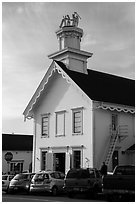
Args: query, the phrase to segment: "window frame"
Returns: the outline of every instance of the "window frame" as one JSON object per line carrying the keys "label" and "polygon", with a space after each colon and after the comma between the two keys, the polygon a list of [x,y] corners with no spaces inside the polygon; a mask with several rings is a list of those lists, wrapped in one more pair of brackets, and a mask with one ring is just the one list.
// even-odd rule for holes
{"label": "window frame", "polygon": [[42,171],[46,170],[46,158],[47,150],[41,150],[41,170],[44,170]]}
{"label": "window frame", "polygon": [[[55,121],[55,135],[56,137],[60,137],[65,136],[65,115],[66,111],[64,110],[60,111],[55,112],[56,116],[54,117],[56,118]],[[63,132],[62,130],[63,134],[58,134],[58,115],[63,115]]]}
{"label": "window frame", "polygon": [[[80,107],[72,109],[72,135],[82,135],[83,133],[83,107]],[[81,119],[81,131],[79,132],[75,132],[75,127],[74,120],[75,122],[74,115],[75,113],[79,112],[80,110],[81,117],[80,115]]]}
{"label": "window frame", "polygon": [[78,148],[72,150],[73,159],[72,157],[72,164],[73,168],[77,168],[75,167],[75,163],[74,158],[75,160],[74,156],[74,152],[79,151],[80,153],[80,164],[79,165],[81,169],[82,167],[82,149],[78,149],[80,148],[76,149]]}
{"label": "window frame", "polygon": [[[24,160],[12,160],[10,163],[10,172],[15,172],[16,171],[22,172],[24,167]],[[19,163],[19,169],[17,170],[16,167]],[[17,165],[16,166],[16,164],[17,164]]]}
{"label": "window frame", "polygon": [[[41,138],[49,138],[49,119],[49,115],[51,114],[47,113],[46,114],[42,114],[41,117]],[[43,122],[44,124],[43,119],[46,118],[48,119],[47,124],[47,130],[46,130],[48,133],[46,133],[48,134],[44,133],[43,126],[44,128]]]}

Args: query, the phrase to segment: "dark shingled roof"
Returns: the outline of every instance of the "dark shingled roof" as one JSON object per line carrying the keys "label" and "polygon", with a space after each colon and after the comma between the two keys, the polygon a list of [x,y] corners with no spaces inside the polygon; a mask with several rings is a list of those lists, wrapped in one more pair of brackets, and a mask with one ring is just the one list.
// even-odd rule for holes
{"label": "dark shingled roof", "polygon": [[85,74],[69,70],[66,67],[63,63],[59,61],[55,61],[66,73],[92,100],[100,101],[126,105],[131,106],[135,106],[135,80],[133,80],[113,75],[93,70],[87,70],[89,74]]}
{"label": "dark shingled roof", "polygon": [[27,135],[11,134],[2,134],[2,148],[3,152],[5,149],[6,151],[10,150],[14,150],[17,151],[15,150],[26,151],[32,151],[33,147],[33,135]]}

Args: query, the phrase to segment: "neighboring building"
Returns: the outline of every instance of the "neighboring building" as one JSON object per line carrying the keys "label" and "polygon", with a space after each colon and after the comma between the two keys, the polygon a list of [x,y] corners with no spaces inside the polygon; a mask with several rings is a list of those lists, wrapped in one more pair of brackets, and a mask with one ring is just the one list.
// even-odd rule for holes
{"label": "neighboring building", "polygon": [[[33,135],[29,135],[11,134],[2,134],[2,172],[5,173],[9,173],[7,172],[13,173],[17,173],[25,171],[31,171],[32,159],[33,141]],[[8,151],[8,153],[10,152],[13,156],[11,162],[7,163],[6,159],[5,161],[5,156]]]}
{"label": "neighboring building", "polygon": [[130,79],[124,78],[93,70],[87,68],[87,59],[93,55],[91,53],[80,50],[80,44],[83,33],[83,30],[69,22],[69,24],[60,28],[56,33],[57,37],[59,40],[59,50],[48,57],[53,60],[40,84],[25,110],[23,114],[27,119],[34,118],[34,125],[33,162],[32,167],[34,172],[45,169],[49,169],[60,170],[66,172],[71,168],[88,167],[93,167],[100,168],[104,160],[106,162],[110,171],[118,164],[134,164],[135,148],[134,150],[135,138],[135,81]]}

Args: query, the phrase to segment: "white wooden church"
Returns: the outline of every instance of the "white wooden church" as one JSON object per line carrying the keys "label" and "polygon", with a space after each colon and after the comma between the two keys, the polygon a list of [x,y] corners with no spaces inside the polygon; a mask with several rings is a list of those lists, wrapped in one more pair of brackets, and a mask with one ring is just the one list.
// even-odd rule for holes
{"label": "white wooden church", "polygon": [[59,50],[56,52],[48,56],[52,61],[45,75],[32,98],[28,104],[23,114],[26,119],[30,119],[33,118],[34,122],[33,158],[32,167],[34,173],[41,170],[59,170],[66,173],[70,168],[95,167],[100,169],[103,161],[105,161],[108,166],[108,170],[112,171],[116,165],[120,165],[135,164],[135,81],[133,80],[113,75],[93,70],[88,68],[87,58],[93,57],[91,53],[81,50],[80,45],[81,39],[83,35],[83,30],[78,27],[78,15],[77,18],[71,19],[63,19],[60,27],[56,33],[59,44]]}

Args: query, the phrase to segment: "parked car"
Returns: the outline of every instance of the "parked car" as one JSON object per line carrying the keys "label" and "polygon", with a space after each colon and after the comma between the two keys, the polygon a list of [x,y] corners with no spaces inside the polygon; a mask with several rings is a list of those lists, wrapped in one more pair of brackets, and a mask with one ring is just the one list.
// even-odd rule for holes
{"label": "parked car", "polygon": [[97,193],[102,191],[102,178],[100,173],[97,169],[93,168],[88,168],[86,169],[73,169],[69,170],[66,176],[65,181],[64,188],[69,197],[73,197],[76,193],[79,193],[84,192],[89,194],[87,195],[93,196],[97,195]]}
{"label": "parked car", "polygon": [[15,192],[18,191],[27,191],[25,192],[29,193],[29,190],[32,177],[36,174],[34,173],[19,173],[21,174],[17,174],[11,181],[9,187],[9,193]]}
{"label": "parked car", "polygon": [[135,166],[129,165],[125,165],[127,166],[116,166],[113,172],[113,174],[104,176],[103,179],[103,194],[106,195],[107,199],[112,200],[110,199],[114,200],[114,198],[117,199],[117,197],[125,197],[126,193],[129,197],[130,196],[132,195],[133,199],[135,195]]}
{"label": "parked car", "polygon": [[30,187],[30,193],[39,192],[48,192],[52,193],[52,195],[56,196],[58,193],[63,191],[64,182],[65,174],[61,172],[57,171],[44,171],[37,173],[33,176]]}
{"label": "parked car", "polygon": [[9,185],[11,180],[14,176],[15,175],[11,175],[5,174],[6,175],[2,175],[2,191],[8,192]]}

